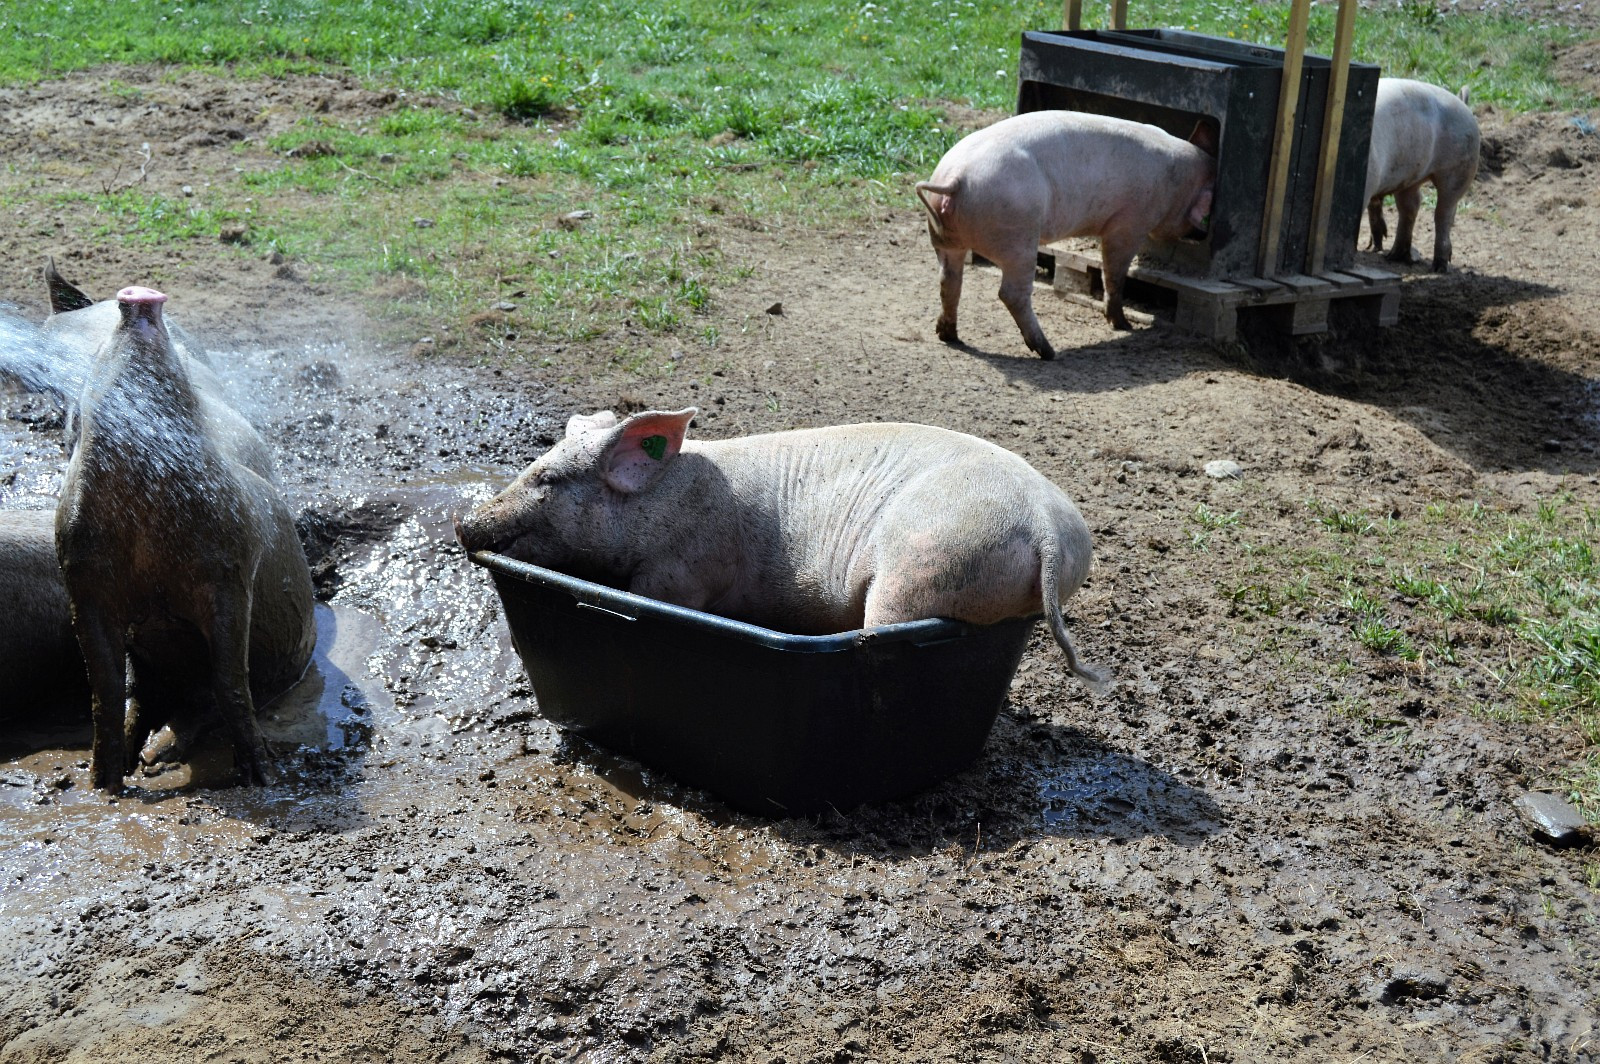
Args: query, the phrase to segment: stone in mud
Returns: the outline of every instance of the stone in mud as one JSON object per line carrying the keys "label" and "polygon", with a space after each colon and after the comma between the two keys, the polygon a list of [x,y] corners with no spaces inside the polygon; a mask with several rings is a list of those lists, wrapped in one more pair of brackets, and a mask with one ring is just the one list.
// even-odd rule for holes
{"label": "stone in mud", "polygon": [[1556,795],[1540,792],[1526,792],[1513,803],[1537,838],[1559,845],[1575,845],[1593,841],[1594,833],[1581,813],[1573,806]]}
{"label": "stone in mud", "polygon": [[1207,462],[1204,467],[1206,475],[1215,479],[1228,479],[1242,477],[1243,467],[1235,461],[1223,459]]}

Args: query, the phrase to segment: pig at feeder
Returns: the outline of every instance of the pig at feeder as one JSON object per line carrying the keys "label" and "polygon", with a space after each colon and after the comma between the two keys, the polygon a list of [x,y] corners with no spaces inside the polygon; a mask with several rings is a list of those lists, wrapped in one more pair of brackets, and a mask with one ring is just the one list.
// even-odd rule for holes
{"label": "pig at feeder", "polygon": [[1436,191],[1434,255],[1431,268],[1436,272],[1447,272],[1452,255],[1451,232],[1459,202],[1471,186],[1479,164],[1480,129],[1466,101],[1465,87],[1459,96],[1431,84],[1405,79],[1381,78],[1375,100],[1366,184],[1371,250],[1381,251],[1387,234],[1382,207],[1384,197],[1394,194],[1398,215],[1395,240],[1386,258],[1407,264],[1413,261],[1413,230],[1421,206],[1423,185],[1432,182]]}
{"label": "pig at feeder", "polygon": [[609,411],[570,419],[565,437],[497,495],[457,521],[457,536],[468,552],[491,551],[652,598],[795,634],[826,634],[938,616],[982,625],[1042,611],[1074,674],[1094,686],[1104,682],[1099,672],[1080,664],[1060,607],[1085,580],[1091,563],[1091,537],[1079,510],[1061,490],[1016,455],[969,435],[917,424],[868,424],[790,431],[703,443],[684,440],[692,409],[641,413],[620,422]]}
{"label": "pig at feeder", "polygon": [[1111,117],[1067,111],[1037,111],[1014,116],[966,136],[945,154],[930,179],[915,186],[927,212],[930,237],[940,262],[942,311],[935,332],[945,342],[957,342],[957,310],[968,249],[996,264],[1002,272],[1000,299],[1014,317],[1028,347],[1046,360],[1055,357],[1031,307],[1038,245],[1073,236],[1099,237],[1108,322],[1117,330],[1131,329],[1123,310],[1123,286],[1130,264],[1148,237],[1170,240],[1203,236],[1209,222],[1216,171],[1212,139],[1203,124],[1187,142],[1151,125]]}

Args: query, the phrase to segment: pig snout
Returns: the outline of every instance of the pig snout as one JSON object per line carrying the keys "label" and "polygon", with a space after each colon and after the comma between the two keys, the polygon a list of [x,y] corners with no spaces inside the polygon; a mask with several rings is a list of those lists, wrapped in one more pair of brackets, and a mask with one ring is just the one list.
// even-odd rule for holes
{"label": "pig snout", "polygon": [[456,514],[453,524],[457,541],[469,556],[481,551],[500,552],[514,537],[505,533],[503,520],[498,519],[492,500],[463,514]]}

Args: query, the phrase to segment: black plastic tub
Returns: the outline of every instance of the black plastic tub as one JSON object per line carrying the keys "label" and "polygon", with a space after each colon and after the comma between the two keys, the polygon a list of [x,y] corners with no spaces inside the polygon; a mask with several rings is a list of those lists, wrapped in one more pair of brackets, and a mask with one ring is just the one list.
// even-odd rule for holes
{"label": "black plastic tub", "polygon": [[484,551],[471,559],[490,571],[543,717],[710,793],[735,808],[768,816],[802,815],[901,797],[937,783],[971,763],[980,751],[1009,688],[1035,619],[1023,618],[986,626],[931,619],[821,636],[791,635],[637,596]]}

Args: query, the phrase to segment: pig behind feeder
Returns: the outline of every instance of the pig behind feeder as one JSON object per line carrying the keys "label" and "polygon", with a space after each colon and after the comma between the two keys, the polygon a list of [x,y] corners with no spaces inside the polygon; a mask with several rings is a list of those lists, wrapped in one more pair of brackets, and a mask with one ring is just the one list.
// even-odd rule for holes
{"label": "pig behind feeder", "polygon": [[566,436],[503,491],[457,521],[457,536],[468,552],[491,551],[670,603],[796,634],[827,634],[935,616],[984,625],[1042,611],[1074,674],[1097,688],[1105,682],[1097,671],[1080,664],[1060,608],[1089,572],[1092,542],[1084,520],[1068,496],[1016,455],[969,435],[916,424],[866,424],[791,431],[709,442],[685,440],[693,410],[644,412],[619,422],[609,411],[570,419]]}
{"label": "pig behind feeder", "polygon": [[[163,321],[164,294],[133,286],[117,295],[117,322],[95,351],[77,407],[77,437],[64,479],[56,524],[56,549],[93,697],[92,777],[97,788],[114,789],[132,768],[139,745],[155,727],[171,723],[182,732],[209,705],[232,732],[239,764],[247,780],[264,781],[270,772],[267,750],[255,718],[255,704],[282,691],[304,674],[315,640],[311,579],[291,516],[274,479],[268,449],[258,434],[225,400],[208,369],[176,351]],[[63,318],[97,313],[97,305],[62,313]]]}
{"label": "pig behind feeder", "polygon": [[1014,317],[1028,347],[1046,360],[1055,357],[1031,307],[1038,248],[1043,243],[1078,236],[1099,237],[1108,322],[1117,330],[1131,329],[1123,310],[1123,286],[1130,264],[1148,237],[1171,240],[1202,235],[1209,222],[1215,178],[1214,146],[1207,127],[1200,125],[1191,141],[1181,140],[1154,126],[1112,117],[1066,111],[1036,111],[1010,117],[965,137],[944,155],[930,179],[915,186],[928,216],[929,235],[941,265],[941,313],[935,329],[940,340],[957,343],[957,310],[968,249],[996,264],[1002,272],[1000,299]]}
{"label": "pig behind feeder", "polygon": [[1384,198],[1393,193],[1399,215],[1394,242],[1386,258],[1409,264],[1413,259],[1413,231],[1422,200],[1422,185],[1432,182],[1436,191],[1434,256],[1431,269],[1446,273],[1452,255],[1451,232],[1457,208],[1475,178],[1480,158],[1480,131],[1474,115],[1465,102],[1466,89],[1458,96],[1440,87],[1409,79],[1381,78],[1377,86],[1365,191],[1372,251],[1381,251],[1387,234],[1382,207]]}

